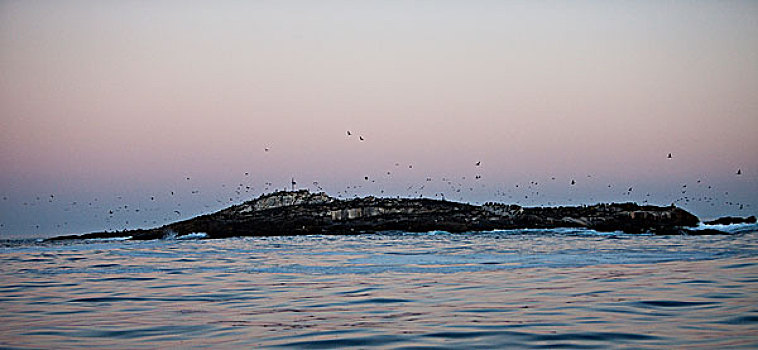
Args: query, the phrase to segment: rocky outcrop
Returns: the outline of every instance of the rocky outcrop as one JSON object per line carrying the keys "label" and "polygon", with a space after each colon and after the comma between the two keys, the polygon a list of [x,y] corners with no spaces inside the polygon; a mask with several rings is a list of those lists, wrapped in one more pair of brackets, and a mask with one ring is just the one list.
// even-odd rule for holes
{"label": "rocky outcrop", "polygon": [[567,207],[539,207],[529,208],[498,203],[487,203],[481,206],[441,200],[423,199],[401,199],[368,197],[345,200],[340,200],[321,193],[313,193],[304,190],[277,192],[217,212],[170,224],[155,229],[94,233],[78,236],[63,236],[55,239],[82,238],[100,238],[130,236],[134,239],[151,239],[200,233],[205,233],[208,238],[220,238],[236,236],[260,236],[326,234],[353,234],[389,231],[423,232],[439,230],[453,232],[482,231],[502,229],[580,227],[601,231],[620,231],[631,233],[681,234],[700,223],[697,217],[678,207],[642,206],[633,203],[607,204]]}
{"label": "rocky outcrop", "polygon": [[715,220],[707,221],[703,222],[704,224],[709,225],[721,225],[740,224],[744,224],[750,224],[758,222],[756,216],[742,217],[737,217],[725,216],[727,217],[722,217]]}
{"label": "rocky outcrop", "polygon": [[244,203],[221,211],[223,215],[231,215],[238,214],[243,215],[251,212],[272,209],[281,207],[305,205],[324,204],[333,202],[335,199],[326,195],[325,193],[320,193],[312,194],[307,191],[298,191],[296,192],[279,192],[269,195],[262,196],[255,200]]}

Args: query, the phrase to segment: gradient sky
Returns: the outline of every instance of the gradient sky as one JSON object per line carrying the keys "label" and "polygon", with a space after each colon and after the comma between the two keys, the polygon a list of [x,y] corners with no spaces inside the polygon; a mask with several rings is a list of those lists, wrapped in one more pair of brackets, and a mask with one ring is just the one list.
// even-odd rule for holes
{"label": "gradient sky", "polygon": [[758,2],[752,1],[217,1],[0,1],[0,201],[0,237],[39,236],[107,229],[147,227],[212,211],[288,185],[293,176],[301,187],[315,189],[314,180],[331,195],[392,195],[433,197],[445,192],[447,199],[481,202],[490,200],[535,205],[632,201],[679,205],[702,217],[757,214],[758,198]]}

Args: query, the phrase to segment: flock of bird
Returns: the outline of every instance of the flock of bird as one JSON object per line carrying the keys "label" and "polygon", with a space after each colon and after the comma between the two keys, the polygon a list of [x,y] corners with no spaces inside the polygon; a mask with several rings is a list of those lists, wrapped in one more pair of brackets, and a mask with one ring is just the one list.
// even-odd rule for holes
{"label": "flock of bird", "polygon": [[[185,218],[181,202],[195,204],[202,199],[207,201],[209,196],[201,194],[201,190],[192,186],[192,177],[184,176],[185,185],[160,193],[153,193],[141,198],[124,199],[123,195],[117,195],[112,198],[93,198],[87,201],[72,201],[63,205],[64,213],[79,210],[79,214],[92,213],[94,219],[104,220],[109,229],[124,229],[136,226],[149,227]],[[482,161],[477,159],[472,165],[474,176],[437,177],[425,176],[423,180],[404,187],[404,197],[417,198],[453,199],[463,201],[474,191],[484,191],[506,203],[556,205],[564,201],[573,202],[573,198],[565,198],[566,191],[581,185],[576,178],[565,179],[566,187],[562,192],[563,198],[545,194],[559,188],[561,181],[554,176],[495,188],[483,182],[480,172]],[[298,190],[296,178],[292,177],[288,186],[276,187],[270,180],[257,185],[249,171],[244,171],[236,184],[220,184],[221,189],[211,190],[215,197],[215,203],[204,203],[201,211],[212,211],[250,199],[259,194],[281,189]],[[336,191],[336,197],[344,199],[370,194],[385,196],[385,189],[399,197],[398,182],[392,176],[406,167],[395,161],[393,169],[384,170],[381,176],[364,175],[362,180]],[[698,180],[693,184],[683,184],[672,200],[674,204],[683,205],[698,202],[713,206],[723,204],[741,209],[750,208],[749,204],[728,200],[729,192],[717,192],[713,187]],[[61,205],[55,194],[46,194],[19,202],[22,207],[41,206],[45,203]],[[612,192],[618,195],[630,197],[635,189],[631,186],[623,186],[621,192]],[[319,181],[312,181],[306,188],[316,191],[326,191]],[[636,199],[646,204],[652,193],[646,193]],[[585,183],[597,187],[596,182],[589,173]],[[65,221],[56,225],[55,229],[64,229],[69,223]],[[194,204],[188,214],[196,214],[198,207]],[[349,139],[355,136],[349,129],[346,133]],[[367,140],[361,135],[357,135],[359,143]],[[407,164],[407,171],[413,171],[413,164]],[[607,183],[607,188],[613,191],[616,186]],[[1,199],[6,202],[13,200],[5,195]],[[272,149],[267,145],[263,151],[269,153]],[[741,176],[742,170],[737,168],[736,175]],[[671,160],[674,156],[669,153],[666,158]],[[35,224],[34,229],[40,229],[40,225]],[[6,226],[0,222],[0,230]],[[195,200],[186,195],[197,196]],[[407,173],[401,177],[408,179]]]}

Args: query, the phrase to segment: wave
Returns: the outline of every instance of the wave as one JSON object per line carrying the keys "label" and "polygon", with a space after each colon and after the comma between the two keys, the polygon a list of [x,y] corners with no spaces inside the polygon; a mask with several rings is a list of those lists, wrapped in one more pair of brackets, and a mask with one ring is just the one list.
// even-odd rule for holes
{"label": "wave", "polygon": [[192,232],[194,233],[190,233],[183,235],[174,237],[176,238],[174,239],[181,240],[186,240],[201,239],[208,238],[208,234],[204,232]]}
{"label": "wave", "polygon": [[751,232],[758,232],[758,223],[750,223],[728,224],[727,225],[721,224],[707,224],[701,223],[696,227],[692,229],[695,230],[714,229],[726,232],[731,234],[735,234]]}
{"label": "wave", "polygon": [[204,232],[193,232],[181,235],[180,235],[175,232],[171,231],[162,238],[165,240],[190,240],[203,239],[208,238],[208,234]]}
{"label": "wave", "polygon": [[[485,233],[512,234],[516,235],[521,234],[547,234],[570,235],[606,236],[630,235],[621,231],[617,231],[603,232],[585,228],[560,227],[558,228],[514,229],[502,229],[482,232]],[[639,233],[634,235],[640,235]]]}
{"label": "wave", "polygon": [[130,240],[134,237],[130,236],[125,236],[121,237],[117,237],[97,238],[92,238],[84,239],[85,242],[90,242],[111,241],[123,241]]}

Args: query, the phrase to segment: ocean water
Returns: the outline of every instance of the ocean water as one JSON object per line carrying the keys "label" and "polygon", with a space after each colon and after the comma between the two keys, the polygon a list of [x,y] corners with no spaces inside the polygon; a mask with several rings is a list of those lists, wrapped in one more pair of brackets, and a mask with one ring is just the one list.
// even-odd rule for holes
{"label": "ocean water", "polygon": [[652,349],[758,349],[758,225],[736,225],[722,228],[734,233],[728,236],[656,236],[607,234],[578,230],[520,230],[456,234],[437,232],[422,234],[392,233],[376,235],[237,238],[218,240],[90,241],[47,243],[31,241],[5,241],[0,244],[0,348],[9,349],[273,348],[322,349],[342,348],[381,349],[607,348]]}

